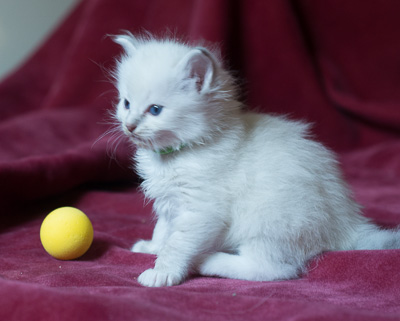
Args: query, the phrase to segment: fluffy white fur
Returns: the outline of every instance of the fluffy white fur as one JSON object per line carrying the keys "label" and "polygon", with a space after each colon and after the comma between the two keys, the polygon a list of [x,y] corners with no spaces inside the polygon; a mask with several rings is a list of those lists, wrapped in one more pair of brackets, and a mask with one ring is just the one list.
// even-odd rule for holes
{"label": "fluffy white fur", "polygon": [[[205,275],[260,281],[295,278],[304,271],[308,260],[324,251],[362,249],[400,248],[398,231],[381,231],[360,215],[359,206],[350,198],[348,189],[343,181],[333,154],[322,145],[308,138],[308,125],[272,115],[243,112],[241,104],[237,101],[234,80],[223,67],[218,56],[204,48],[194,47],[171,39],[157,40],[150,36],[141,38],[126,34],[115,37],[115,41],[124,47],[125,53],[118,62],[115,74],[120,97],[116,110],[116,116],[122,129],[138,148],[134,159],[138,172],[143,179],[142,188],[147,198],[153,199],[157,223],[151,241],[139,240],[132,248],[133,252],[158,254],[155,267],[142,273],[138,280],[144,286],[167,286],[179,284],[193,271]],[[159,115],[152,115],[148,108],[154,104],[164,107]],[[171,147],[177,151],[162,155],[156,151]]]}

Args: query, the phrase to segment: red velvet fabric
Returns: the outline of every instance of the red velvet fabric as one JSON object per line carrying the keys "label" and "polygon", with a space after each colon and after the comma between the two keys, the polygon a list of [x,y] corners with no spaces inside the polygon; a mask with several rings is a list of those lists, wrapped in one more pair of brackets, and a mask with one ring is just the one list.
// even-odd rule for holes
{"label": "red velvet fabric", "polygon": [[[166,288],[144,288],[136,280],[140,273],[154,264],[154,256],[130,253],[129,248],[137,238],[150,238],[153,226],[151,208],[137,190],[137,179],[130,169],[130,147],[123,141],[117,141],[110,135],[100,138],[109,127],[107,114],[116,96],[107,74],[120,50],[106,35],[119,33],[123,28],[135,33],[147,30],[156,34],[165,33],[167,29],[192,41],[203,40],[220,44],[228,65],[243,83],[243,97],[252,109],[268,112],[289,114],[293,118],[314,122],[315,137],[337,151],[346,177],[366,215],[382,226],[394,227],[400,223],[400,5],[398,0],[375,1],[371,0],[305,0],[301,1],[227,0],[84,0],[29,60],[0,84],[0,292],[0,320],[346,320],[400,320],[400,250],[330,252],[310,263],[309,272],[297,280],[274,282],[254,282],[193,276],[182,285]],[[93,246],[82,258],[72,261],[57,261],[45,253],[39,239],[39,227],[46,214],[55,208],[68,205],[82,209],[93,222],[95,233]]]}

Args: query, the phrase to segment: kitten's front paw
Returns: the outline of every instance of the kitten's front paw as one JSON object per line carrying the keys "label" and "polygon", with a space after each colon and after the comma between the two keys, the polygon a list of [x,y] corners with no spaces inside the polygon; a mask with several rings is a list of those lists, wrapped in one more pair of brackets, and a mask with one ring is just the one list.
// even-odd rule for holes
{"label": "kitten's front paw", "polygon": [[143,285],[144,286],[150,287],[154,287],[171,286],[179,284],[183,281],[183,277],[178,274],[169,272],[164,272],[153,269],[148,269],[140,275],[138,279],[139,283]]}
{"label": "kitten's front paw", "polygon": [[157,254],[157,250],[152,241],[140,240],[134,244],[131,249],[132,252],[139,253],[153,254]]}

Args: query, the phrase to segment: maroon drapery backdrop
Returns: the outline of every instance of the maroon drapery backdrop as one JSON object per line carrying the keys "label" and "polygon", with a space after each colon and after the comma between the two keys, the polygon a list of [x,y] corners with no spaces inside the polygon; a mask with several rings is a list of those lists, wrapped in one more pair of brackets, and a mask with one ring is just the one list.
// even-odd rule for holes
{"label": "maroon drapery backdrop", "polygon": [[[202,41],[220,46],[227,65],[243,85],[242,98],[251,109],[288,115],[292,118],[314,122],[314,136],[337,152],[346,177],[366,215],[382,226],[394,227],[400,223],[400,22],[400,3],[396,0],[377,1],[371,0],[306,0],[300,1],[278,0],[83,0],[29,60],[0,83],[0,268],[0,320],[262,320],[266,319],[371,320],[400,319],[400,251],[358,251],[326,253],[322,260],[311,261],[310,272],[298,280],[275,282],[251,282],[194,276],[182,285],[170,288],[152,289],[141,287],[136,280],[138,274],[153,265],[154,256],[130,253],[129,248],[137,238],[150,238],[153,226],[150,207],[137,190],[137,178],[130,168],[132,148],[112,134],[101,136],[110,127],[108,113],[117,95],[108,73],[121,49],[106,36],[128,30],[135,34],[148,31],[156,35],[172,33],[191,41]],[[79,207],[91,218],[95,231],[94,243],[86,255],[75,261],[58,261],[48,256],[42,248],[39,239],[40,224],[47,213],[57,207],[66,205]]]}

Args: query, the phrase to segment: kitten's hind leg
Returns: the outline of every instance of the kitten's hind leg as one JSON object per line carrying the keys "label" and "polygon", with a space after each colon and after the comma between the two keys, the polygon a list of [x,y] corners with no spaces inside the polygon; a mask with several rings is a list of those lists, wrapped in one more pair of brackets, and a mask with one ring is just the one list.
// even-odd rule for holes
{"label": "kitten's hind leg", "polygon": [[230,254],[221,252],[217,252],[206,257],[200,264],[198,269],[201,274],[207,276],[217,276],[227,278],[255,281],[267,281],[289,279],[297,277],[298,273],[297,267],[285,263],[262,261],[243,254]]}

